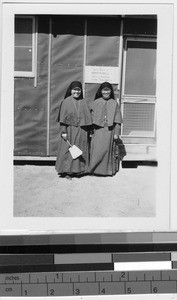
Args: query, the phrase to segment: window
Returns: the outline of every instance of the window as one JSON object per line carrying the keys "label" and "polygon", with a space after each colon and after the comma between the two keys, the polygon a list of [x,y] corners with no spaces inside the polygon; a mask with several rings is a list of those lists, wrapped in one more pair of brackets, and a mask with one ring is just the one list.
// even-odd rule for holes
{"label": "window", "polygon": [[34,77],[35,73],[34,71],[35,63],[34,58],[35,60],[35,18],[33,17],[19,16],[15,18],[15,71],[15,76],[18,77]]}
{"label": "window", "polygon": [[125,73],[124,88],[124,96],[136,96],[145,95],[150,97],[154,97],[156,93],[156,41],[152,39],[147,40],[130,38],[126,40],[125,59],[125,68],[124,75]]}
{"label": "window", "polygon": [[154,138],[155,136],[156,94],[156,47],[157,49],[156,39],[152,38],[128,37],[125,41],[123,68],[122,106],[123,116],[124,121],[122,128],[122,135],[132,137],[147,137]]}

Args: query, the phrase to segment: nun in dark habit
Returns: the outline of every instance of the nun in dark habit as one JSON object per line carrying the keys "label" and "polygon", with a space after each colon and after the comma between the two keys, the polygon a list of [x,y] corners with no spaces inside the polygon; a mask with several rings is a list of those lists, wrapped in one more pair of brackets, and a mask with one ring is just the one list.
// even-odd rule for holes
{"label": "nun in dark habit", "polygon": [[120,160],[119,153],[118,142],[121,128],[122,118],[120,110],[117,102],[114,98],[114,93],[112,85],[108,81],[101,84],[96,93],[95,98],[92,104],[91,109],[93,128],[93,134],[91,143],[90,164],[90,173],[98,175],[107,175],[111,176],[116,174],[119,169],[119,164]]}
{"label": "nun in dark habit", "polygon": [[[70,84],[67,90],[63,102],[62,100],[59,108],[59,112],[57,120],[59,122],[60,126],[59,143],[56,163],[55,168],[58,173],[61,177],[65,177],[72,180],[72,176],[82,175],[88,172],[89,145],[88,140],[89,136],[89,132],[91,125],[91,118],[90,111],[85,100],[83,98],[83,92],[82,85],[79,81],[75,81]],[[75,159],[73,159],[69,150],[69,145],[67,139],[71,145],[75,145],[83,151],[82,155]]]}

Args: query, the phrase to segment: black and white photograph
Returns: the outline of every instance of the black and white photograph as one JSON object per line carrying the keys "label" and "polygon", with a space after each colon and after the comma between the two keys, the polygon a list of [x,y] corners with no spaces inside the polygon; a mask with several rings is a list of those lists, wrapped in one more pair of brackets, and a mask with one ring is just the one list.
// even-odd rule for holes
{"label": "black and white photograph", "polygon": [[[172,103],[173,29],[173,6],[157,4],[124,4],[118,1],[111,4],[104,2],[102,4],[77,2],[70,4],[55,1],[51,5],[46,1],[29,5],[23,1],[25,5],[12,3],[3,10],[2,59],[2,131],[2,165],[8,178],[5,188],[7,192],[5,215],[9,215],[20,229],[23,219],[27,227],[34,229],[37,223],[41,229],[47,228],[53,229],[55,221],[59,230],[62,221],[66,229],[92,229],[109,228],[116,229],[165,228],[169,222],[170,200],[170,186]],[[78,225],[84,220],[84,224]]]}
{"label": "black and white photograph", "polygon": [[[89,217],[100,217],[155,216],[155,200],[156,170],[158,162],[156,154],[156,71],[157,25],[157,16],[152,15],[102,16],[30,16],[15,16],[15,66],[14,89],[14,147],[16,163],[14,172],[14,216],[18,216]],[[55,168],[53,164],[56,157]]]}

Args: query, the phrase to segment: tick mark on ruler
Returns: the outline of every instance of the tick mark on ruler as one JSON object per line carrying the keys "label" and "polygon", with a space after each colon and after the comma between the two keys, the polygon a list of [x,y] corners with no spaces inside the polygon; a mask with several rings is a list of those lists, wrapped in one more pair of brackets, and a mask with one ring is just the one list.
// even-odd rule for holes
{"label": "tick mark on ruler", "polygon": [[48,283],[46,281],[47,287],[47,295],[49,295]]}

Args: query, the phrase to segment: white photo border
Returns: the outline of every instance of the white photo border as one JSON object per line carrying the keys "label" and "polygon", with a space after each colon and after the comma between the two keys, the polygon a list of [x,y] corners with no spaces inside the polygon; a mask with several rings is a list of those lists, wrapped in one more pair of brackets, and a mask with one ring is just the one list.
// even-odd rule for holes
{"label": "white photo border", "polygon": [[[59,1],[38,3],[23,0],[19,3],[11,3],[14,1],[4,1],[3,6],[2,47],[2,69],[1,92],[1,159],[0,163],[1,167],[1,184],[0,219],[0,229],[2,234],[25,233],[27,232],[34,233],[38,232],[59,233],[108,232],[129,231],[166,231],[171,230],[171,223],[173,215],[171,211],[174,201],[170,198],[171,192],[171,140],[172,106],[173,50],[173,23],[174,5],[170,0],[170,3],[124,3],[120,0],[115,3],[94,3],[91,1],[86,3],[76,2],[63,4]],[[126,14],[141,15],[149,14],[157,15],[158,24],[157,43],[157,139],[158,137],[157,150],[158,165],[157,172],[156,217],[143,218],[139,217],[111,218],[67,218],[19,217],[13,217],[13,145],[14,137],[13,124],[14,116],[13,118],[14,108],[13,104],[14,94],[14,17],[17,14],[49,14],[56,15],[67,14],[77,14],[83,15],[101,15]]]}

